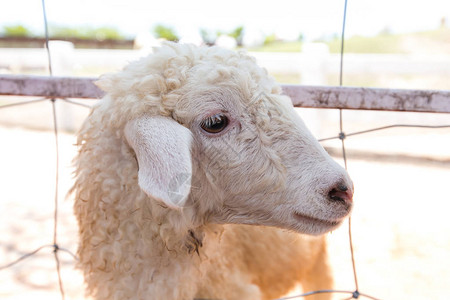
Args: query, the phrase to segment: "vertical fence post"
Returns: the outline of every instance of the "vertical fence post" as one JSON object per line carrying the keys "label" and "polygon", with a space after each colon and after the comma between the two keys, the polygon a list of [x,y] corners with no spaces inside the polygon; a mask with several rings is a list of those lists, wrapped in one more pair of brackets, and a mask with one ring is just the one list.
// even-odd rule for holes
{"label": "vertical fence post", "polygon": [[[306,43],[302,45],[303,64],[300,66],[301,82],[302,85],[327,85],[327,80],[328,66],[330,59],[330,54],[328,45],[321,43]],[[302,110],[301,115],[305,122],[314,135],[318,136],[322,136],[322,131],[319,113],[315,110]],[[319,112],[323,114],[327,112]]]}
{"label": "vertical fence post", "polygon": [[[59,41],[55,40],[53,41],[49,41],[49,46],[52,56],[52,71],[54,76],[73,76],[74,70],[74,44],[70,42],[64,41]],[[73,107],[65,103],[59,102],[57,107],[60,118],[59,123],[62,130],[70,132],[74,132],[76,129],[75,127]]]}
{"label": "vertical fence post", "polygon": [[73,76],[73,70],[74,44],[70,42],[53,40],[54,41],[49,41],[49,46],[52,56],[52,67],[53,75],[58,76]]}
{"label": "vertical fence post", "polygon": [[328,45],[321,43],[305,43],[302,47],[302,53],[304,57],[304,62],[301,68],[301,84],[306,85],[326,85],[327,81],[327,66],[330,59],[330,54]]}

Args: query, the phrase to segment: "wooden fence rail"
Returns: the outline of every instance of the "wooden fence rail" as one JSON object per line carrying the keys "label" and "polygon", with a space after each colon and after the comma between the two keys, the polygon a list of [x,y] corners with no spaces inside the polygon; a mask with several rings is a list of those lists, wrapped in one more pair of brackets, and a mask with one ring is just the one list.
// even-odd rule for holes
{"label": "wooden fence rail", "polygon": [[[450,90],[406,90],[350,87],[315,86],[289,85],[282,85],[283,92],[290,97],[296,107],[323,108],[334,108],[364,110],[401,111],[418,112],[450,113]],[[19,75],[0,75],[0,95],[31,96],[54,98],[92,98],[97,99],[102,97],[103,92],[93,84],[96,78],[65,77],[31,76]]]}

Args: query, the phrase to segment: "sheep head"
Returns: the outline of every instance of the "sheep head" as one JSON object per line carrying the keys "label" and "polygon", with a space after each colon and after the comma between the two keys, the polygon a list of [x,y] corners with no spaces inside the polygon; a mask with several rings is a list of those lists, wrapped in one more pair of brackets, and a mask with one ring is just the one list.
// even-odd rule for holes
{"label": "sheep head", "polygon": [[294,109],[289,98],[281,94],[279,86],[247,55],[217,48],[198,48],[187,45],[167,44],[148,57],[132,64],[121,73],[105,76],[98,84],[109,94],[100,105],[108,115],[103,117],[105,126],[114,127],[136,156],[138,181],[141,190],[148,195],[150,201],[156,201],[170,210],[191,216],[198,224],[212,223],[221,224],[248,224],[274,226],[311,234],[321,234],[337,227],[350,212],[352,207],[353,184],[345,170],[333,161],[308,130]]}

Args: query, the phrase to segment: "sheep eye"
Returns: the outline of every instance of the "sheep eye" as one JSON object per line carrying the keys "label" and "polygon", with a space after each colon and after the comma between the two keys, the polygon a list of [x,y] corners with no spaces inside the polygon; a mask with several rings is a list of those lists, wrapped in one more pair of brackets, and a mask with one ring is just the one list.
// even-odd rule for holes
{"label": "sheep eye", "polygon": [[227,117],[223,114],[222,113],[218,113],[207,118],[201,122],[201,128],[207,132],[210,133],[218,133],[222,131],[226,128],[229,123],[229,121]]}

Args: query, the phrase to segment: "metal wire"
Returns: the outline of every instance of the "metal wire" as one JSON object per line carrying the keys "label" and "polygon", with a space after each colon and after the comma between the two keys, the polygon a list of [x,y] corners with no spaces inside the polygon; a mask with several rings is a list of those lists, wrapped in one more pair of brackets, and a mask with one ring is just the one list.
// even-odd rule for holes
{"label": "metal wire", "polygon": [[338,294],[347,294],[352,295],[350,299],[354,298],[356,299],[360,296],[366,297],[366,298],[375,300],[379,300],[379,299],[369,295],[357,292],[357,291],[351,292],[353,291],[335,290],[330,289],[326,290],[321,290],[304,293],[299,295],[291,296],[275,299],[276,300],[287,300],[301,298],[319,294],[327,294],[331,293]]}
{"label": "metal wire", "polygon": [[92,106],[82,103],[74,101],[69,99],[64,98],[60,100],[63,100],[65,102],[76,105],[81,106],[87,108],[92,108]]}
{"label": "metal wire", "polygon": [[3,270],[9,268],[26,259],[36,254],[44,248],[52,247],[55,245],[43,245],[35,250],[30,252],[23,255],[17,259],[3,266],[0,266],[0,270]]}
{"label": "metal wire", "polygon": [[58,225],[58,214],[59,178],[59,139],[57,122],[56,111],[56,106],[55,99],[51,99],[52,107],[53,118],[54,130],[55,144],[56,154],[55,152],[56,160],[56,170],[55,183],[54,216],[54,228],[53,239],[54,251],[53,251],[56,264],[57,273],[59,286],[62,299],[65,300],[65,294],[61,277],[60,264],[59,255],[58,257],[59,246],[57,241]]}
{"label": "metal wire", "polygon": [[16,106],[24,105],[28,104],[37,103],[41,102],[46,101],[49,99],[47,98],[39,98],[37,99],[36,99],[14,103],[2,105],[1,104],[0,109],[8,108]]}
{"label": "metal wire", "polygon": [[[17,259],[5,265],[1,266],[0,267],[0,271],[11,267],[32,256],[36,254],[45,248],[53,248],[55,252],[55,249],[56,245],[54,244],[48,244],[50,245],[45,245],[41,246],[35,250],[27,253],[21,256]],[[78,257],[68,249],[62,248],[58,246],[58,250],[56,251],[68,253],[75,261],[78,261]]]}
{"label": "metal wire", "polygon": [[45,42],[47,57],[48,61],[48,65],[49,73],[51,76],[53,75],[51,57],[49,45],[49,39],[48,24],[47,20],[46,9],[45,0],[42,0],[42,6],[44,23],[45,35]]}
{"label": "metal wire", "polygon": [[[450,128],[450,125],[424,125],[404,124],[394,124],[392,125],[384,126],[356,132],[345,134],[345,137],[348,137],[367,133],[379,131],[388,129],[397,128],[418,128],[433,129]],[[324,138],[317,140],[320,142],[337,139],[342,139],[341,133],[337,136],[330,137],[326,138]]]}
{"label": "metal wire", "polygon": [[342,86],[343,84],[343,68],[344,54],[344,50],[345,30],[346,25],[347,7],[347,0],[345,0],[344,5],[344,10],[342,26],[341,37],[340,59],[340,66],[339,85]]}
{"label": "metal wire", "polygon": [[[0,105],[0,109],[8,108],[16,106],[20,106],[22,105],[38,103],[46,101],[48,101],[50,98],[45,97],[43,98],[38,98],[36,99],[23,101],[15,103]],[[59,100],[75,105],[87,108],[92,108],[92,106],[82,103],[68,99],[64,98],[57,98]],[[52,99],[56,99],[54,98],[52,98]]]}
{"label": "metal wire", "polygon": [[[355,292],[353,293],[351,298],[358,298],[360,294],[359,291],[358,277],[357,274],[355,258],[352,235],[351,219],[351,215],[348,220],[348,229],[349,245],[351,256],[353,274],[354,278],[355,288]],[[347,0],[344,0],[344,8],[342,28],[341,38],[340,61],[339,85],[342,86],[343,84],[343,71],[344,53],[345,37],[345,33],[347,10]],[[343,129],[343,110],[339,108],[339,120],[340,130],[339,137],[341,141],[342,148],[342,152],[345,168],[347,171],[347,158],[345,145],[345,141],[346,135]]]}
{"label": "metal wire", "polygon": [[[61,266],[58,254],[59,248],[57,237],[58,229],[58,213],[59,179],[59,140],[57,119],[56,108],[56,99],[52,98],[51,100],[52,108],[53,119],[53,123],[55,142],[56,169],[55,174],[55,178],[54,213],[54,225],[53,240],[54,252],[53,250],[56,265],[57,275],[60,292],[62,300],[66,299],[62,280],[61,275]],[[45,32],[45,42],[48,61],[48,65],[50,76],[53,76],[51,56],[49,45],[49,40],[48,23],[47,19],[46,10],[45,0],[42,0],[42,6],[44,22]]]}

